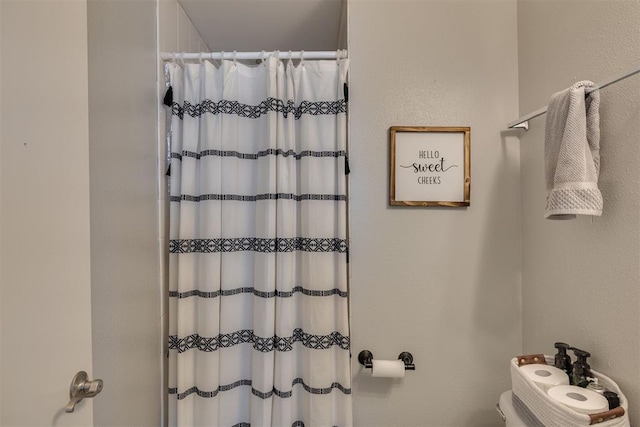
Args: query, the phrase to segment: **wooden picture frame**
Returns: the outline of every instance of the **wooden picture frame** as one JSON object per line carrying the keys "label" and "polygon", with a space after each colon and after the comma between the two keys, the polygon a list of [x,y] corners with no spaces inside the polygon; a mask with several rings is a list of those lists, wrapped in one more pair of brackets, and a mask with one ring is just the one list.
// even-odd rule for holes
{"label": "wooden picture frame", "polygon": [[427,127],[393,126],[390,130],[390,205],[399,206],[429,206],[462,207],[470,206],[470,127]]}

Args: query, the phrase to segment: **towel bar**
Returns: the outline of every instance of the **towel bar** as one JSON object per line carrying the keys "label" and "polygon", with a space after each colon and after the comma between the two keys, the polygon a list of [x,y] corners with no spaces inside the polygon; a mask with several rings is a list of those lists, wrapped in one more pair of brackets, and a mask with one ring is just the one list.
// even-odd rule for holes
{"label": "towel bar", "polygon": [[[527,130],[529,129],[528,121],[534,118],[542,115],[547,112],[547,107],[543,107],[512,122],[507,125],[508,128],[521,128]],[[610,85],[639,73],[640,73],[640,67],[633,68],[635,69],[630,70],[625,73],[615,77],[607,81],[597,84],[595,88],[585,91],[586,95],[587,94],[594,90],[598,89],[602,89]]]}

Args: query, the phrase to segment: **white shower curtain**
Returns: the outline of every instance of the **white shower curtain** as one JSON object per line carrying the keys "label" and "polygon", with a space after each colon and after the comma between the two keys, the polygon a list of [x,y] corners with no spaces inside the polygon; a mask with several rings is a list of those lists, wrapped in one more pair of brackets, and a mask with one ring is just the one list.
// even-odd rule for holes
{"label": "white shower curtain", "polygon": [[349,60],[283,62],[271,57],[255,67],[224,60],[219,68],[207,61],[183,66],[168,62],[166,69],[173,92],[169,138],[171,153],[170,180],[170,239],[169,424],[179,426],[352,426],[347,277],[346,108],[344,89]]}

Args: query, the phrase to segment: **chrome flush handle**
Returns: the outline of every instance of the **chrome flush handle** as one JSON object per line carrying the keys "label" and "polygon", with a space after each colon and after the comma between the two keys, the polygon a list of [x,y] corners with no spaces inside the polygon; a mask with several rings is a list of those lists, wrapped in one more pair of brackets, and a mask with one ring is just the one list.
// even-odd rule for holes
{"label": "chrome flush handle", "polygon": [[103,380],[101,379],[89,380],[86,371],[79,371],[74,377],[71,383],[70,390],[70,401],[64,410],[68,413],[74,413],[75,405],[85,398],[91,398],[100,393],[103,387]]}

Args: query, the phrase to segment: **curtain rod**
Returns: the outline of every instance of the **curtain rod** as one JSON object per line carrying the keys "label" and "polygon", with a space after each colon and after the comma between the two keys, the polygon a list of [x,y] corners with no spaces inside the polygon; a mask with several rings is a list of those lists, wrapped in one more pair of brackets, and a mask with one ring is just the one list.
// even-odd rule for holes
{"label": "curtain rod", "polygon": [[277,56],[281,59],[332,59],[347,58],[347,50],[338,50],[334,51],[297,51],[243,52],[213,52],[191,53],[178,52],[174,53],[164,52],[160,54],[163,61],[170,61],[174,59],[183,60],[198,60],[202,59],[219,60],[224,59],[231,60],[235,59],[240,60],[256,60],[271,56]]}
{"label": "curtain rod", "polygon": [[[528,121],[534,118],[542,115],[547,112],[547,107],[543,107],[518,119],[508,124],[508,128],[521,128],[527,130],[529,129]],[[602,89],[610,85],[639,73],[640,73],[640,66],[602,83],[598,84],[594,87],[585,90],[585,94],[589,94],[591,92],[595,90]]]}

